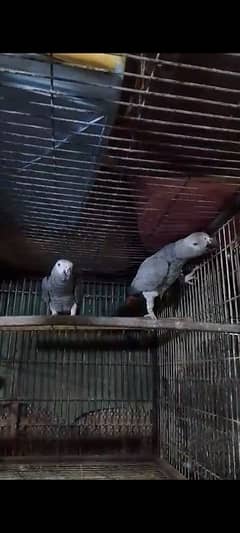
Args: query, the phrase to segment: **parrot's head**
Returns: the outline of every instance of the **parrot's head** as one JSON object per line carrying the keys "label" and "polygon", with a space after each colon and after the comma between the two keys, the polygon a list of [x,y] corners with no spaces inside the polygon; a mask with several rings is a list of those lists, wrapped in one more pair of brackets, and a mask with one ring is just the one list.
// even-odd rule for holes
{"label": "parrot's head", "polygon": [[207,252],[213,250],[216,246],[214,239],[205,232],[197,232],[190,235],[183,239],[181,249],[181,254],[182,258],[189,259],[201,256]]}
{"label": "parrot's head", "polygon": [[72,274],[73,268],[73,263],[69,261],[64,259],[61,259],[57,261],[54,267],[54,270],[55,272],[62,281],[69,280]]}

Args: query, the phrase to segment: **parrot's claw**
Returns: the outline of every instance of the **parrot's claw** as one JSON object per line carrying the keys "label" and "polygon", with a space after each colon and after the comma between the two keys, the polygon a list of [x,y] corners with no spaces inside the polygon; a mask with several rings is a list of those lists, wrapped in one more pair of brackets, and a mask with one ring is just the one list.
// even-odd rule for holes
{"label": "parrot's claw", "polygon": [[196,277],[194,275],[196,271],[198,268],[199,267],[195,267],[192,271],[192,272],[188,274],[184,277],[184,281],[186,285],[187,284],[191,286],[192,284],[193,286],[196,280]]}
{"label": "parrot's claw", "polygon": [[196,280],[196,278],[193,278],[189,280],[185,278],[184,282],[186,282],[184,283],[190,286],[193,286]]}
{"label": "parrot's claw", "polygon": [[71,316],[75,316],[77,311],[77,305],[75,302],[72,307],[70,312]]}
{"label": "parrot's claw", "polygon": [[152,312],[150,313],[149,313],[145,315],[144,314],[144,318],[148,318],[153,320],[157,320],[157,319],[156,315]]}
{"label": "parrot's claw", "polygon": [[52,316],[56,316],[57,314],[57,312],[54,307],[50,304],[49,309],[50,307],[50,312]]}

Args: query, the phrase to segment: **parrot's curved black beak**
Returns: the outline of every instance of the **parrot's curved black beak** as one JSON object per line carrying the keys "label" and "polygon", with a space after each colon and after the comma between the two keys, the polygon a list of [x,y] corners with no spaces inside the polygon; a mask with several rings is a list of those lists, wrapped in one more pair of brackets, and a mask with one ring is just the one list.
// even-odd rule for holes
{"label": "parrot's curved black beak", "polygon": [[69,270],[64,270],[64,278],[65,280],[69,280],[70,279],[71,271]]}
{"label": "parrot's curved black beak", "polygon": [[207,249],[210,251],[212,251],[216,249],[217,249],[218,246],[217,243],[216,239],[214,237],[210,237],[207,245]]}

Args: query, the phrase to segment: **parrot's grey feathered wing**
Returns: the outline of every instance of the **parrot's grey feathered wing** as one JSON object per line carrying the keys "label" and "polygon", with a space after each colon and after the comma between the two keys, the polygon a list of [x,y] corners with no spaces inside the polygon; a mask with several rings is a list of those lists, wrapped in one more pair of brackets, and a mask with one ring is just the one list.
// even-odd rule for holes
{"label": "parrot's grey feathered wing", "polygon": [[167,261],[163,257],[159,258],[153,256],[144,261],[144,262],[140,267],[131,285],[131,289],[137,289],[135,290],[141,292],[148,291],[154,291],[162,284],[168,273],[169,265]]}
{"label": "parrot's grey feathered wing", "polygon": [[76,278],[74,280],[74,296],[75,300],[78,305],[80,304],[82,296],[83,296],[82,291],[82,289],[80,281]]}
{"label": "parrot's grey feathered wing", "polygon": [[46,277],[45,276],[42,280],[42,287],[41,285],[42,293],[42,297],[43,301],[47,304],[49,304],[50,296],[49,298],[48,282],[48,278]]}

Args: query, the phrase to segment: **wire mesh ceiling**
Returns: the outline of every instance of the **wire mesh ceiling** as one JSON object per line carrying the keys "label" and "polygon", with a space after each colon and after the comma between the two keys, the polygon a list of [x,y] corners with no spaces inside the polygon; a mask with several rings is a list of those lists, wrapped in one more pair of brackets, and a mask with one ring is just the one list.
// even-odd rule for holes
{"label": "wire mesh ceiling", "polygon": [[135,269],[145,256],[169,241],[177,239],[194,230],[205,229],[235,192],[239,189],[240,148],[240,54],[127,54],[123,72],[109,72],[96,68],[91,70],[62,64],[50,57],[36,54],[0,54],[0,146],[1,170],[0,225],[1,243],[0,262],[28,271],[39,272],[49,268],[56,259],[63,256],[73,260],[80,272],[106,274],[126,273]]}

